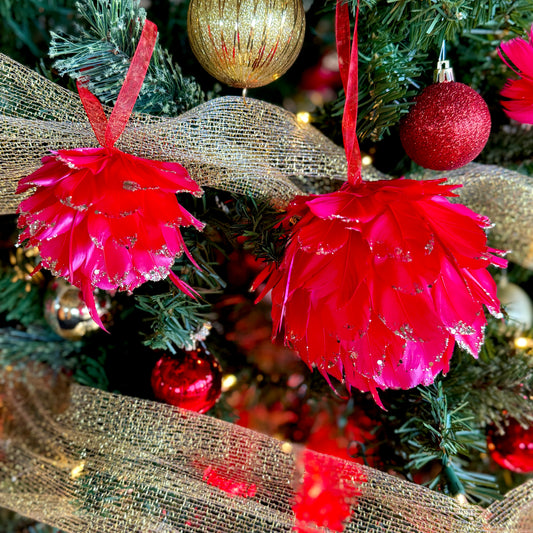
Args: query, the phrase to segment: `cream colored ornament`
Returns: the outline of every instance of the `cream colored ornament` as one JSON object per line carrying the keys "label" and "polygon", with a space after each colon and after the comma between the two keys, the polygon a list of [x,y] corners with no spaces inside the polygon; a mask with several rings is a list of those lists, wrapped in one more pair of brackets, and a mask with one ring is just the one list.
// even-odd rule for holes
{"label": "cream colored ornament", "polygon": [[515,328],[520,331],[527,330],[531,328],[533,324],[533,306],[531,300],[525,291],[517,285],[508,281],[506,277],[503,277],[498,284],[497,295],[508,316],[508,325]]}
{"label": "cream colored ornament", "polygon": [[277,79],[286,72],[293,63],[301,50],[305,31],[305,18],[302,0],[191,0],[188,12],[188,36],[193,53],[206,71],[223,83],[238,88],[251,88],[265,85]]}

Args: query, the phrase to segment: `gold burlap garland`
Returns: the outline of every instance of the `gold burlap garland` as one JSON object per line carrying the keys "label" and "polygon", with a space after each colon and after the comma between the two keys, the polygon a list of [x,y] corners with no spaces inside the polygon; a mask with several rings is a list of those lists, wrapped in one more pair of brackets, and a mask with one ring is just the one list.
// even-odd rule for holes
{"label": "gold burlap garland", "polygon": [[[1,388],[0,505],[69,532],[101,532],[250,531],[265,532],[292,531],[296,521],[294,504],[309,488],[306,484],[319,464],[330,492],[350,510],[343,531],[418,532],[533,532],[533,481],[524,484],[487,509],[460,505],[457,501],[383,473],[326,456],[322,456],[218,420],[157,403],[107,393],[74,385],[71,389],[28,377]],[[301,192],[324,192],[338,187],[346,173],[345,152],[312,127],[281,108],[256,100],[228,97],[212,100],[173,120],[133,115],[118,148],[142,157],[176,161],[184,165],[199,184],[268,198],[280,207]],[[97,145],[78,97],[0,54],[0,214],[13,214],[21,198],[14,194],[19,179],[39,168],[41,159],[49,150]],[[490,217],[496,225],[490,235],[495,246],[512,250],[511,259],[532,269],[530,207],[533,191],[526,176],[496,167],[472,164],[445,175],[464,185],[459,201]],[[371,168],[366,168],[365,179],[390,178]],[[436,177],[425,173],[416,178]]]}
{"label": "gold burlap garland", "polygon": [[[339,515],[343,522],[316,531],[420,533],[533,532],[533,480],[508,493],[503,501],[494,503],[486,509],[460,503],[454,499],[373,469],[310,451],[216,419],[160,403],[116,395],[77,385],[69,387],[66,379],[38,379],[33,370],[24,377],[1,386],[0,505],[70,533],[101,532],[262,532],[312,531],[311,519],[294,505],[299,501],[307,511],[326,501],[346,509]],[[305,500],[305,492],[320,489],[328,495],[325,500]]]}
{"label": "gold burlap garland", "polygon": [[[199,184],[241,193],[271,197],[275,203],[284,204],[301,191],[295,183],[318,182],[344,179],[346,165],[343,151],[313,127],[300,121],[291,113],[277,106],[256,100],[239,97],[225,97],[212,100],[174,119],[161,119],[144,115],[133,115],[116,146],[121,150],[144,158],[175,161],[185,166],[191,175]],[[18,180],[39,168],[41,158],[51,150],[98,145],[78,96],[0,54],[0,167],[1,185],[0,214],[14,212],[21,199],[14,194]]]}
{"label": "gold burlap garland", "polygon": [[[199,184],[233,192],[265,197],[281,208],[297,194],[326,192],[336,189],[346,177],[346,162],[344,150],[333,143],[312,126],[298,120],[295,115],[279,107],[261,101],[239,97],[224,97],[211,100],[174,119],[163,119],[142,115],[133,115],[126,130],[117,145],[120,149],[141,157],[180,162]],[[78,96],[62,88],[0,53],[0,214],[14,213],[21,198],[15,194],[18,180],[39,168],[42,157],[52,150],[96,145],[96,140]],[[424,172],[414,178],[443,177],[462,185],[459,201],[490,218],[494,225],[489,237],[493,246],[512,251],[508,258],[527,268],[533,268],[533,186],[529,178],[516,172],[489,165],[470,164],[458,170],[442,173]],[[370,167],[364,167],[364,179],[393,179]]]}

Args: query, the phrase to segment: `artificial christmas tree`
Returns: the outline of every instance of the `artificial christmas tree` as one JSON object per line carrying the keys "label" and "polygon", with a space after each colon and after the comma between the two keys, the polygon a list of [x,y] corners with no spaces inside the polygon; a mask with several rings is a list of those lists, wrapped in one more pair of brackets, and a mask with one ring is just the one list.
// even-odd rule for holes
{"label": "artificial christmas tree", "polygon": [[[307,34],[300,57],[280,80],[247,96],[222,96],[172,29],[186,27],[187,4],[147,1],[147,15],[136,0],[86,0],[80,4],[80,26],[65,33],[72,5],[65,1],[65,18],[31,0],[26,14],[6,9],[6,26],[18,28],[19,43],[31,43],[30,7],[43,8],[42,24],[53,30],[46,78],[6,55],[0,55],[1,296],[2,407],[0,504],[42,523],[67,531],[202,531],[311,531],[321,527],[335,531],[527,531],[532,519],[532,487],[522,473],[502,468],[494,453],[527,461],[528,429],[533,423],[533,373],[528,330],[520,332],[504,318],[486,316],[481,303],[497,315],[496,283],[503,275],[529,293],[531,225],[530,131],[508,122],[497,95],[511,74],[496,52],[500,44],[527,86],[528,75],[515,52],[531,26],[531,2],[426,6],[420,2],[363,2],[350,58],[348,4],[337,4],[337,42],[346,97],[314,112],[311,125],[280,105],[299,101],[300,73],[318,62],[334,38],[333,6],[307,5]],[[445,37],[462,79],[482,94],[491,109],[493,134],[477,163],[441,174],[413,169],[401,150],[397,131],[414,95],[433,81],[425,77]],[[56,274],[82,273],[83,296],[91,308],[91,287],[109,290],[111,322],[72,341],[54,335],[42,314],[46,288],[54,278],[43,268],[32,282],[29,274],[36,265],[34,245],[41,248],[40,260]],[[220,399],[205,416],[156,402],[161,353],[176,361],[181,351],[210,354],[221,366]],[[135,75],[139,96],[116,130],[112,106],[122,107],[120,95],[148,18],[157,21],[160,33],[144,77]],[[271,341],[269,284],[260,303],[247,291],[270,276],[277,338]],[[73,157],[80,148],[123,162],[92,160],[85,171]],[[521,427],[520,451],[513,455],[514,438],[502,441],[509,419]],[[23,235],[32,247],[14,252],[18,204]],[[9,50],[4,51],[31,67],[37,62],[29,49]],[[77,79],[83,101],[97,107],[87,114],[68,77],[57,79],[58,72]],[[510,250],[506,274],[489,265],[505,266],[489,249]],[[240,58],[240,32],[223,42]],[[130,158],[150,167],[154,181],[129,164]],[[524,148],[502,149],[510,135],[518,135]],[[358,145],[373,157],[375,166],[362,166]],[[6,528],[22,530],[23,519],[6,518]],[[452,204],[440,197],[461,183]],[[192,389],[206,384],[190,370]],[[342,114],[346,155],[339,145]],[[179,68],[164,49],[172,43]],[[87,217],[93,232],[79,232]],[[252,25],[268,27],[268,16]],[[391,180],[409,171],[408,179]]]}

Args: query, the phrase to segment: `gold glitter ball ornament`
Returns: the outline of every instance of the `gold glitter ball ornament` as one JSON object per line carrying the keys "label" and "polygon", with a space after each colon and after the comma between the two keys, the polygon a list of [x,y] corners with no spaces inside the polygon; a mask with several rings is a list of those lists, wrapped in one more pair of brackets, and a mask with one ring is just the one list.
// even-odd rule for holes
{"label": "gold glitter ball ornament", "polygon": [[239,88],[252,88],[265,85],[277,79],[287,71],[296,59],[302,46],[305,30],[305,18],[302,0],[191,0],[188,12],[188,36],[193,53],[206,71],[220,81],[228,85]]}

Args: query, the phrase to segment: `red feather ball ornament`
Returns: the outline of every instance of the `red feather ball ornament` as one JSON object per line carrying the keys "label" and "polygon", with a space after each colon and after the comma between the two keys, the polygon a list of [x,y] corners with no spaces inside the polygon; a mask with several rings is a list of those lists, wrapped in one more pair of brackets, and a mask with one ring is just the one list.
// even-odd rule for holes
{"label": "red feather ball ornament", "polygon": [[147,160],[121,152],[113,146],[124,130],[145,77],[157,35],[157,27],[146,20],[139,44],[115,106],[108,121],[99,100],[79,81],[78,92],[101,147],[54,151],[42,159],[43,166],[32,174],[20,180],[17,192],[22,193],[36,186],[32,195],[20,203],[18,225],[23,230],[18,241],[39,248],[42,266],[79,288],[92,317],[99,326],[105,329],[98,315],[93,294],[94,288],[131,291],[148,280],[160,280],[169,276],[180,289],[192,296],[194,291],[170,270],[175,258],[185,252],[193,262],[179,230],[180,226],[193,226],[200,231],[204,226],[178,203],[175,193],[184,192],[201,195],[201,189],[189,176],[185,168],[176,163]]}
{"label": "red feather ball ornament", "polygon": [[346,97],[343,132],[348,164],[348,180],[339,191],[327,194],[298,197],[289,206],[285,220],[290,238],[280,265],[271,264],[255,279],[254,288],[267,281],[258,299],[272,291],[274,334],[283,333],[285,344],[295,349],[310,367],[316,367],[326,378],[330,375],[362,391],[370,391],[381,406],[377,389],[413,387],[420,384],[430,384],[439,372],[447,370],[455,341],[475,356],[479,354],[486,322],[483,306],[496,315],[500,312],[495,283],[485,268],[491,264],[503,267],[507,263],[488,247],[484,230],[490,222],[462,205],[452,204],[445,198],[453,195],[453,186],[443,184],[443,180],[417,181],[404,179],[366,182],[361,179],[361,160],[355,132],[357,113],[357,51],[356,38],[350,53],[350,32],[348,4],[337,2],[337,42],[340,66]]}
{"label": "red feather ball ornament", "polygon": [[529,34],[529,40],[518,38],[513,39],[500,45],[499,54],[503,61],[519,76],[518,80],[508,80],[500,94],[510,100],[502,102],[505,112],[509,117],[522,123],[533,124],[533,25]]}

